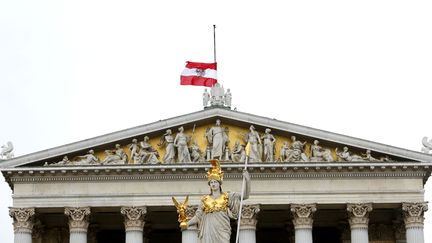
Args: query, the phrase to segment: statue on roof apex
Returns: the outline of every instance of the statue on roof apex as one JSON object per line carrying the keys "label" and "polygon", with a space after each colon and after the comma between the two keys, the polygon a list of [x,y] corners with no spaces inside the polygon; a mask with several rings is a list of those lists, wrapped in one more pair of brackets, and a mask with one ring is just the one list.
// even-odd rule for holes
{"label": "statue on roof apex", "polygon": [[422,147],[421,151],[424,153],[429,154],[432,150],[432,138],[428,140],[428,137],[425,136],[422,140],[422,143],[424,147]]}
{"label": "statue on roof apex", "polygon": [[224,104],[224,98],[225,92],[223,87],[218,83],[217,83],[210,89],[211,97],[210,102],[212,106],[223,106]]}
{"label": "statue on roof apex", "polygon": [[206,107],[207,107],[210,100],[210,95],[207,90],[208,89],[204,89],[203,96],[203,106]]}
{"label": "statue on roof apex", "polygon": [[13,152],[12,152],[14,148],[12,142],[8,141],[6,145],[1,146],[0,155],[0,160],[5,160],[12,159],[14,156]]}
{"label": "statue on roof apex", "polygon": [[210,95],[207,90],[205,88],[202,96],[203,102],[204,109],[205,108],[209,107],[208,104],[210,101],[210,107],[216,107],[231,108],[232,102],[232,95],[230,89],[228,89],[225,93],[225,89],[218,83],[215,84],[215,85],[211,87],[210,91]]}

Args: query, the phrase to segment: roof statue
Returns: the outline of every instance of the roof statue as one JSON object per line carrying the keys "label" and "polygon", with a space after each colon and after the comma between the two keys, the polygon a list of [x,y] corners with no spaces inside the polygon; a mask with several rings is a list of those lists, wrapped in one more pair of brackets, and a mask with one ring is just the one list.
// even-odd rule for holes
{"label": "roof statue", "polygon": [[422,140],[422,143],[424,147],[420,150],[424,153],[429,154],[432,150],[432,138],[428,140],[428,137],[425,136]]}
{"label": "roof statue", "polygon": [[[208,89],[204,89],[203,96],[203,104],[204,108],[212,107],[227,108],[231,108],[232,102],[232,95],[230,89],[228,89],[225,93],[225,89],[218,83],[216,83],[210,90],[210,95],[207,90]],[[210,101],[210,106],[208,106],[208,105]]]}
{"label": "roof statue", "polygon": [[6,145],[1,146],[0,155],[0,160],[8,160],[13,158],[14,156],[13,152],[12,152],[14,148],[12,142],[8,141]]}

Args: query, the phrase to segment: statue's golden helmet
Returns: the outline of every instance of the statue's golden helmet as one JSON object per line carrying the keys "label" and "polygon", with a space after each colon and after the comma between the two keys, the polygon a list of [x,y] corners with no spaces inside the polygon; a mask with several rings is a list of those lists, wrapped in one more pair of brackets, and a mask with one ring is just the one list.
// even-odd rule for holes
{"label": "statue's golden helmet", "polygon": [[216,180],[220,182],[224,181],[223,180],[223,177],[224,173],[221,169],[219,160],[210,160],[211,165],[212,163],[212,167],[207,173],[207,175],[208,181],[212,180]]}

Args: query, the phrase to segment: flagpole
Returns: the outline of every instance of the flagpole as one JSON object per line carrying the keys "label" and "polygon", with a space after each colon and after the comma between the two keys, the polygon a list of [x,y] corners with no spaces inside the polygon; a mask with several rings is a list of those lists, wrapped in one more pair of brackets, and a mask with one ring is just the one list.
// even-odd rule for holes
{"label": "flagpole", "polygon": [[216,64],[216,30],[215,32],[216,28],[216,25],[213,25],[213,31],[214,47],[214,61]]}
{"label": "flagpole", "polygon": [[[244,193],[246,180],[244,176],[242,176],[242,185],[240,199],[240,203],[238,215],[238,219],[237,230],[236,239],[235,243],[238,243],[239,239],[240,230],[241,218],[243,202]],[[249,155],[247,155],[245,160],[245,164],[244,171],[248,170],[247,169],[247,166]]]}

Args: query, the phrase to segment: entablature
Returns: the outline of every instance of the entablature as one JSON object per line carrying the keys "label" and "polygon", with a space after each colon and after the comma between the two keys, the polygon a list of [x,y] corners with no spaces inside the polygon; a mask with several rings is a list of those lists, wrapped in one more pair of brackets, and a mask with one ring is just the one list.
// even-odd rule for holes
{"label": "entablature", "polygon": [[[211,167],[206,163],[198,164],[178,164],[156,165],[139,165],[79,166],[49,167],[23,167],[4,169],[2,173],[11,187],[16,183],[31,182],[35,183],[40,182],[48,182],[99,181],[146,180],[168,181],[171,180],[179,181],[184,180],[205,180],[206,171]],[[266,179],[270,180],[280,178],[292,179],[337,178],[367,178],[386,177],[401,178],[406,177],[423,179],[424,184],[432,171],[432,163],[418,162],[405,162],[379,163],[363,162],[315,163],[291,163],[287,164],[277,163],[252,163],[247,166],[252,178]],[[241,173],[244,168],[244,164],[225,164],[220,165],[225,172],[225,178],[234,180],[241,179]]]}

